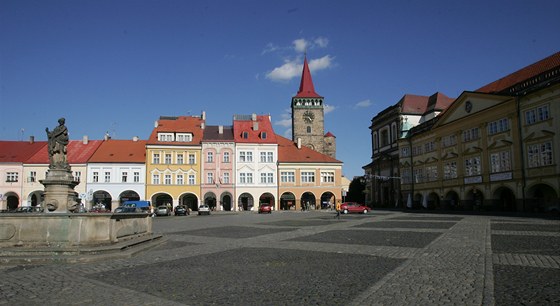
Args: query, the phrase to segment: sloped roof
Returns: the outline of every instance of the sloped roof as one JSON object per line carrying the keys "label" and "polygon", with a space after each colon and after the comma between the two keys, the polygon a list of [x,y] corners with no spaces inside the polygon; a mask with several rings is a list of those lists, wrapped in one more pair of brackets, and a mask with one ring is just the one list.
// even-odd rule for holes
{"label": "sloped roof", "polygon": [[330,132],[328,132],[323,136],[326,137],[332,137],[336,138],[336,136],[329,131]]}
{"label": "sloped roof", "polygon": [[[83,140],[70,140],[67,149],[67,159],[69,164],[84,164],[88,162],[90,158],[96,151],[99,147],[103,141],[101,140],[89,140],[85,145]],[[48,153],[48,146],[44,146],[31,157],[24,162],[27,164],[50,164]]]}
{"label": "sloped roof", "polygon": [[415,95],[409,94],[405,94],[397,104],[399,104],[401,108],[401,114],[417,114],[419,115],[424,114],[427,109],[427,106],[429,97],[425,96]]}
{"label": "sloped roof", "polygon": [[202,141],[205,142],[205,141],[220,142],[233,142],[234,140],[233,131],[233,127],[231,126],[222,126],[223,130],[221,134],[219,132],[220,126],[206,126],[203,133],[203,137]]}
{"label": "sloped roof", "polygon": [[180,144],[187,145],[199,145],[201,142],[203,134],[202,126],[204,122],[203,118],[192,116],[181,116],[177,117],[161,118],[158,121],[158,126],[154,128],[146,144],[160,144],[169,145],[171,142],[161,141],[158,140],[158,133],[162,132],[165,133],[191,133],[193,136],[191,142],[173,142],[174,145]]}
{"label": "sloped roof", "polygon": [[535,63],[525,67],[504,77],[499,79],[484,86],[476,90],[477,92],[490,93],[498,93],[503,91],[513,86],[526,80],[553,69],[560,67],[560,51]]}
{"label": "sloped roof", "polygon": [[146,149],[145,147],[147,140],[116,140],[110,139],[103,142],[89,160],[89,162],[98,163],[145,163]]}
{"label": "sloped roof", "polygon": [[32,142],[28,141],[0,141],[0,163],[14,163],[19,162],[23,163],[25,162],[44,147],[46,148],[47,142],[45,141]]}
{"label": "sloped roof", "polygon": [[342,163],[342,162],[327,155],[315,151],[308,147],[302,145],[300,149],[297,148],[297,144],[290,140],[279,135],[276,135],[277,140],[278,144],[278,162],[291,163]]}
{"label": "sloped roof", "polygon": [[428,98],[427,111],[442,111],[446,109],[453,103],[455,99],[447,96],[446,95],[439,92],[437,92]]}
{"label": "sloped roof", "polygon": [[315,91],[310,71],[308,66],[307,59],[305,56],[303,65],[302,76],[300,82],[300,86],[298,91],[295,97],[321,98],[321,96],[315,92]]}
{"label": "sloped roof", "polygon": [[[250,118],[254,116],[244,116],[236,115],[233,126],[234,140],[237,143],[253,143],[272,144],[276,143],[276,135],[273,129],[268,115],[255,115],[255,122]],[[247,132],[247,138],[243,137],[244,132]],[[264,138],[264,133],[266,133],[266,138]],[[245,117],[249,119],[245,119]]]}

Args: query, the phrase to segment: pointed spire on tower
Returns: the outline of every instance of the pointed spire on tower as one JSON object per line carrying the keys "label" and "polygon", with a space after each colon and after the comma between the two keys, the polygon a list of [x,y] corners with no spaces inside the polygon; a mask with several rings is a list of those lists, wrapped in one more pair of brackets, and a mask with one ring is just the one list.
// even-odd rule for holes
{"label": "pointed spire on tower", "polygon": [[300,83],[300,86],[297,94],[296,97],[322,97],[316,93],[314,87],[306,56],[305,52],[304,61],[302,75]]}

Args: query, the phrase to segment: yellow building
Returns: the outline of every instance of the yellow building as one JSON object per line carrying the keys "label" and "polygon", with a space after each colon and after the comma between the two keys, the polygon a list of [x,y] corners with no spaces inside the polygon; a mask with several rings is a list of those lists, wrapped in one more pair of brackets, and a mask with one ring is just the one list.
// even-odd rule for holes
{"label": "yellow building", "polygon": [[560,52],[483,87],[474,92],[464,92],[440,115],[411,129],[406,137],[399,139],[399,166],[401,174],[401,191],[408,207],[442,208],[449,209],[486,209],[508,211],[547,211],[559,208],[560,172],[560,150],[555,150],[560,142],[560,130],[556,122],[560,117]]}
{"label": "yellow building", "polygon": [[174,207],[181,204],[186,205],[192,210],[197,210],[201,200],[201,144],[205,122],[205,114],[199,117],[193,116],[167,117],[160,117],[146,145],[146,198],[150,200],[153,206],[169,205]]}

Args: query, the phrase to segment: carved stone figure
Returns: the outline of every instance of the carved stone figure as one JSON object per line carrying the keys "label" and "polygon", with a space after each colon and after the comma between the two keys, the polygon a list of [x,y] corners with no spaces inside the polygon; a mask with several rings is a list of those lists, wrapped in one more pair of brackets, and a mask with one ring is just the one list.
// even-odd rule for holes
{"label": "carved stone figure", "polygon": [[65,125],[65,118],[60,118],[58,121],[59,125],[51,132],[47,126],[46,131],[48,138],[48,150],[50,163],[49,168],[52,169],[64,169],[68,170],[70,167],[67,161],[67,146],[69,142],[68,130]]}

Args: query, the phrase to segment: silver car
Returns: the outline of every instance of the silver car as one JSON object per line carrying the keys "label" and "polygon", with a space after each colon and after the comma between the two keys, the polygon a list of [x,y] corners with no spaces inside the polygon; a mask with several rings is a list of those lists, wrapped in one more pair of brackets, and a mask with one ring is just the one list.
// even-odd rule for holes
{"label": "silver car", "polygon": [[210,207],[208,205],[204,204],[200,206],[199,205],[198,211],[198,215],[207,214],[205,215],[210,215]]}

